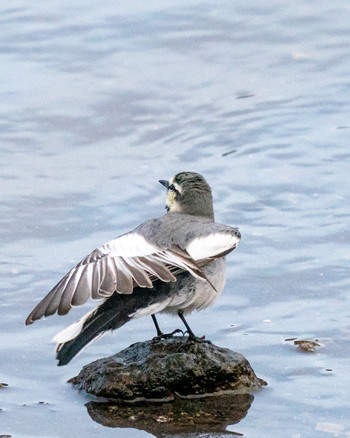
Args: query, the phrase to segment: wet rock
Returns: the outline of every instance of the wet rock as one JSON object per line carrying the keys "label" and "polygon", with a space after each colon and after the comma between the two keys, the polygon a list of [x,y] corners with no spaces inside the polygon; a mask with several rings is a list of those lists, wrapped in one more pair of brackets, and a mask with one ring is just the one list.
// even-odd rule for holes
{"label": "wet rock", "polygon": [[184,398],[199,397],[229,393],[249,393],[267,383],[256,376],[248,361],[242,355],[206,342],[197,342],[189,341],[187,337],[173,337],[165,340],[157,339],[134,344],[122,351],[112,356],[95,361],[85,366],[78,375],[70,380],[77,388],[83,390],[96,396],[128,402],[134,402],[142,400],[155,401],[167,401],[172,400],[176,397]]}

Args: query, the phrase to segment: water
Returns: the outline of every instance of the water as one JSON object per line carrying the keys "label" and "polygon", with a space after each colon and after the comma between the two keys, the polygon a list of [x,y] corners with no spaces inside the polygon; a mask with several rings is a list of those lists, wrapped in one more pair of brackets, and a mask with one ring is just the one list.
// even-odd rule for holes
{"label": "water", "polygon": [[[1,282],[0,381],[10,385],[0,390],[0,433],[19,437],[155,437],[155,431],[106,427],[92,420],[84,404],[92,400],[64,383],[88,362],[155,335],[150,318],[133,322],[89,347],[67,367],[56,368],[51,337],[87,310],[77,308],[64,318],[56,316],[24,328],[25,316],[63,274],[90,250],[147,219],[163,213],[164,191],[157,181],[184,169],[203,172],[213,188],[217,221],[241,227],[242,245],[228,257],[228,279],[225,291],[213,307],[190,317],[191,327],[219,345],[245,354],[258,375],[270,384],[256,395],[246,415],[238,424],[229,423],[227,429],[248,437],[329,437],[350,435],[349,402],[350,315],[349,310],[349,188],[350,82],[349,77],[350,7],[341,0],[314,2],[206,2],[193,0],[170,3],[159,1],[118,3],[87,1],[13,2],[2,6],[0,102],[1,134]],[[317,340],[322,347],[314,353],[299,352],[290,338]],[[169,330],[178,327],[177,320],[161,316],[161,325]]]}

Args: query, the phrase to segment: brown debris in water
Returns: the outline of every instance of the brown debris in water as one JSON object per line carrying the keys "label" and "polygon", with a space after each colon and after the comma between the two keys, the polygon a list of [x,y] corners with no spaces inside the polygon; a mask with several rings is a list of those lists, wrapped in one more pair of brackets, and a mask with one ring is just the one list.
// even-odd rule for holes
{"label": "brown debris in water", "polygon": [[294,345],[298,346],[298,347],[301,351],[308,352],[315,352],[318,347],[320,347],[320,344],[316,343],[318,342],[307,340],[296,340],[295,342],[294,340]]}

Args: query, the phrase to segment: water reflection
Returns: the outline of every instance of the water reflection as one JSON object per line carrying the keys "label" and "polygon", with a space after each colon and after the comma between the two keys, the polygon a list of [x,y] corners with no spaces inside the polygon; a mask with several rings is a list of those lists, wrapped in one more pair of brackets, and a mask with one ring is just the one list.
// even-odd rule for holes
{"label": "water reflection", "polygon": [[88,402],[86,406],[89,414],[94,421],[108,427],[117,428],[132,428],[145,431],[159,438],[182,436],[190,434],[193,438],[208,434],[217,436],[242,435],[238,433],[226,431],[227,426],[239,423],[246,415],[253,401],[254,397],[248,393],[238,395],[230,395],[192,400],[178,399],[172,403],[156,404],[119,405],[111,403]]}

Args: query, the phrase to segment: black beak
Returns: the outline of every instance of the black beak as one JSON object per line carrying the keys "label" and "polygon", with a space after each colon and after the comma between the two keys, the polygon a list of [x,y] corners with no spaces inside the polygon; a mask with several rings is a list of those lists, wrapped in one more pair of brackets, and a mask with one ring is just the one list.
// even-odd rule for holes
{"label": "black beak", "polygon": [[166,180],[159,180],[159,184],[160,183],[165,187],[168,189],[169,185],[169,182]]}

